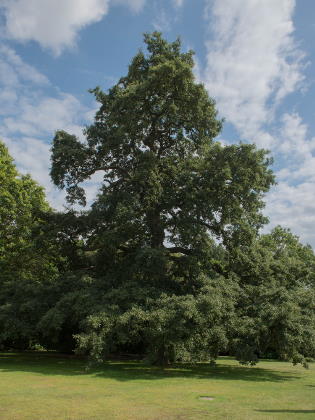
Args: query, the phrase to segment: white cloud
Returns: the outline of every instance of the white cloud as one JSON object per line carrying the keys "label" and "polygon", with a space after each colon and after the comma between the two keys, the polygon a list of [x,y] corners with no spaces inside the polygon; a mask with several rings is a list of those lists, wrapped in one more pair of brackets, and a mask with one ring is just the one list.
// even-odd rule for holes
{"label": "white cloud", "polygon": [[12,76],[15,86],[18,78],[23,82],[31,82],[37,85],[45,85],[49,84],[47,77],[37,71],[34,67],[29,65],[22,60],[16,53],[13,49],[3,44],[0,47],[0,56],[1,58],[0,63],[7,65],[5,72],[0,72],[0,82],[7,84],[5,85],[11,84],[10,79],[12,83]]}
{"label": "white cloud", "polygon": [[[295,183],[299,182],[311,182],[315,183],[315,137],[309,137],[309,130],[307,125],[302,120],[299,114],[295,113],[291,114],[285,113],[282,119],[283,125],[279,134],[279,143],[277,152],[280,157],[285,160],[286,178],[287,182]],[[313,187],[315,191],[315,184]]]}
{"label": "white cloud", "polygon": [[205,83],[210,95],[216,99],[220,113],[238,129],[243,138],[250,139],[257,136],[263,125],[272,122],[274,115],[274,108],[285,96],[294,91],[303,79],[301,68],[302,53],[296,47],[293,36],[294,29],[292,18],[295,2],[291,0],[214,0],[208,1],[208,11],[209,27],[212,31],[213,39],[207,42],[207,64],[204,74]]}
{"label": "white cloud", "polygon": [[41,97],[36,104],[30,103],[29,99],[24,97],[20,98],[20,110],[18,120],[15,115],[14,117],[4,118],[3,126],[7,134],[14,134],[18,133],[30,136],[47,134],[52,136],[58,128],[77,130],[74,126],[78,123],[78,116],[86,110],[74,96],[69,94],[60,94],[60,97]]}
{"label": "white cloud", "polygon": [[34,67],[28,64],[19,57],[13,49],[4,44],[0,44],[0,64],[3,66],[0,72],[0,86],[9,87],[7,86],[13,87],[17,89],[22,87],[28,83],[34,85],[32,86],[40,87],[44,86],[45,87],[50,84],[46,76],[41,73]]}
{"label": "white cloud", "polygon": [[6,30],[7,36],[18,41],[35,41],[41,44],[44,48],[48,48],[58,55],[64,48],[71,47],[75,44],[77,34],[81,29],[90,24],[100,21],[108,11],[109,0],[64,0],[60,1],[50,0],[5,0],[2,3],[6,20]]}
{"label": "white cloud", "polygon": [[55,130],[61,127],[65,129],[69,128],[75,130],[77,135],[80,116],[89,111],[72,95],[56,91],[56,96],[48,96],[44,93],[46,87],[51,88],[50,84],[47,78],[33,67],[24,62],[12,49],[4,45],[0,46],[0,97],[2,100],[0,103],[0,113],[3,117],[0,131],[2,135],[14,135],[19,134],[25,136],[36,136],[53,135]]}
{"label": "white cloud", "polygon": [[4,115],[8,116],[17,114],[20,106],[19,101],[19,97],[27,97],[31,101],[34,96],[34,87],[41,89],[49,86],[49,82],[47,78],[39,72],[33,67],[24,62],[15,52],[15,51],[5,45],[0,45],[0,115]]}
{"label": "white cloud", "polygon": [[303,241],[312,244],[315,248],[315,237],[313,227],[315,224],[315,202],[314,198],[315,182],[315,139],[308,137],[308,127],[303,121],[299,114],[295,113],[291,114],[287,113],[282,116],[282,124],[277,136],[278,141],[274,152],[279,160],[281,159],[283,168],[276,173],[277,177],[278,183],[267,196],[266,214],[270,217],[271,227],[279,224],[291,228],[292,231],[300,236]]}
{"label": "white cloud", "polygon": [[315,223],[315,212],[314,189],[314,177],[313,179],[294,185],[293,185],[286,181],[282,181],[268,194],[267,199],[266,213],[269,217],[271,222],[269,228],[280,224],[291,229],[293,233],[298,234],[304,243],[308,243],[315,247],[314,227]]}
{"label": "white cloud", "polygon": [[282,118],[283,125],[281,132],[281,136],[283,140],[279,146],[279,150],[285,154],[290,155],[294,154],[294,161],[298,158],[303,158],[304,161],[312,156],[312,152],[315,148],[315,138],[308,139],[308,129],[307,124],[303,123],[302,119],[298,113],[285,113]]}
{"label": "white cloud", "polygon": [[140,12],[145,4],[146,0],[64,0],[60,1],[52,0],[3,0],[0,4],[0,11],[3,11],[5,19],[5,26],[4,35],[9,38],[21,42],[33,41],[37,42],[44,48],[52,50],[55,55],[59,55],[64,49],[75,46],[79,31],[87,26],[100,21],[107,15],[111,4],[120,4],[129,7],[135,13]]}

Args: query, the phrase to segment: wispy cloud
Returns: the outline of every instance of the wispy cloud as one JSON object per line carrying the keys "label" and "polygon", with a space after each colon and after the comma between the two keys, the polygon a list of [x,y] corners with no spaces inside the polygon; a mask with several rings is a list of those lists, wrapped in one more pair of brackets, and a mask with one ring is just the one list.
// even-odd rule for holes
{"label": "wispy cloud", "polygon": [[213,38],[207,42],[207,64],[204,75],[204,79],[210,95],[215,97],[221,112],[239,131],[244,138],[258,138],[264,124],[272,123],[276,105],[287,95],[297,89],[303,78],[301,63],[304,54],[298,50],[293,36],[294,28],[292,20],[294,5],[294,0],[232,0],[212,0],[208,2],[209,33]]}
{"label": "wispy cloud", "polygon": [[1,59],[0,63],[7,68],[7,71],[3,69],[0,73],[0,81],[7,84],[13,77],[13,84],[17,85],[16,84],[18,78],[22,81],[25,81],[34,83],[38,85],[45,85],[49,84],[47,77],[39,72],[33,67],[24,62],[16,53],[13,49],[3,44],[0,47],[0,51]]}
{"label": "wispy cloud", "polygon": [[281,180],[278,184],[267,196],[267,204],[265,212],[270,217],[270,228],[279,224],[283,226],[288,227],[303,240],[303,242],[308,243],[315,247],[315,237],[314,233],[315,215],[314,192],[314,178],[295,184],[290,182],[290,180]]}
{"label": "wispy cloud", "polygon": [[315,246],[315,236],[313,227],[315,224],[315,202],[314,198],[315,180],[315,138],[310,137],[308,127],[302,120],[299,114],[295,113],[285,113],[282,117],[281,126],[278,132],[277,139],[277,146],[274,151],[279,160],[281,159],[283,168],[277,172],[278,184],[267,197],[267,203],[266,212],[270,218],[272,226],[280,224],[290,227],[294,232],[298,233],[305,242],[308,242]]}
{"label": "wispy cloud", "polygon": [[3,123],[3,130],[8,134],[21,134],[30,136],[47,135],[52,135],[57,128],[61,127],[77,131],[76,126],[82,118],[85,109],[77,99],[73,95],[60,93],[58,97],[52,97],[46,96],[40,97],[36,103],[26,97],[19,97],[19,112],[18,116],[4,118]]}
{"label": "wispy cloud", "polygon": [[155,30],[161,32],[166,32],[170,30],[172,21],[172,18],[167,10],[163,7],[157,3],[156,2],[154,6],[156,11],[155,15],[155,19],[153,20],[152,24]]}

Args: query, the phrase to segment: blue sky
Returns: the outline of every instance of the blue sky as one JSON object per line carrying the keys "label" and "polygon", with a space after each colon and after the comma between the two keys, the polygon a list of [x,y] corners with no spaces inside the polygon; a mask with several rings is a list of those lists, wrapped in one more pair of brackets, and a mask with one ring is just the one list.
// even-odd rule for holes
{"label": "blue sky", "polygon": [[[288,227],[305,242],[315,246],[315,111],[314,103],[315,91],[315,4],[313,0],[71,0],[0,0],[0,137],[5,141],[21,172],[28,172],[43,186],[53,207],[63,208],[64,194],[54,188],[49,179],[50,144],[56,129],[64,129],[82,138],[82,127],[90,122],[97,107],[88,90],[98,85],[105,89],[113,85],[118,78],[126,73],[129,61],[143,44],[143,33],[159,29],[169,41],[180,35],[184,49],[194,49],[196,53],[195,75],[198,80],[204,83],[210,95],[215,98],[221,116],[225,118],[225,126],[220,138],[225,143],[240,142],[254,142],[260,147],[269,149],[274,159],[274,170],[277,176],[277,184],[266,196],[265,214],[270,218],[268,229],[278,224]],[[86,186],[89,200],[97,193],[99,178],[95,176]]]}

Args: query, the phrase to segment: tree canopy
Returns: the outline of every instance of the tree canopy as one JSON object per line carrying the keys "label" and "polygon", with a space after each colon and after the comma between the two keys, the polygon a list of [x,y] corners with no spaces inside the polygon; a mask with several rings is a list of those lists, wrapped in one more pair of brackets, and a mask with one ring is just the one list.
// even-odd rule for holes
{"label": "tree canopy", "polygon": [[[273,182],[273,176],[268,167],[270,160],[264,150],[256,150],[255,146],[242,144],[222,147],[215,139],[221,128],[214,102],[208,95],[203,85],[195,82],[192,70],[193,66],[192,52],[181,53],[180,42],[168,43],[157,33],[145,36],[148,53],[139,52],[131,62],[127,76],[122,78],[107,94],[97,88],[92,91],[100,105],[93,124],[85,130],[87,142],[82,144],[75,136],[59,131],[54,138],[51,176],[56,185],[67,189],[69,201],[85,203],[84,189],[78,185],[98,171],[104,171],[104,183],[93,208],[107,232],[115,233],[115,237],[122,245],[131,239],[152,249],[179,250],[184,254],[189,254],[208,240],[209,236],[227,239],[233,237],[239,229],[259,228],[265,221],[260,212],[263,205],[262,197]],[[172,247],[164,246],[167,241]]]}

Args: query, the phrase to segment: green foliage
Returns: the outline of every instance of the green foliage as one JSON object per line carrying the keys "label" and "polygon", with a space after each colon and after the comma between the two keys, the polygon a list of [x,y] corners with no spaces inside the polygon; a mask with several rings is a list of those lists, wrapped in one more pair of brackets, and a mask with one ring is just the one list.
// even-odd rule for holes
{"label": "green foliage", "polygon": [[249,247],[243,247],[230,259],[231,269],[235,271],[240,278],[241,294],[238,303],[236,329],[234,344],[235,350],[240,360],[245,363],[254,360],[259,356],[268,354],[306,365],[305,356],[315,356],[315,291],[314,287],[315,269],[315,258],[312,249],[307,246],[303,246],[291,232],[278,226],[269,234],[263,235]]}
{"label": "green foliage", "polygon": [[28,175],[24,176],[19,175],[5,145],[0,141],[0,278],[0,344],[24,348],[28,346],[36,336],[35,326],[40,314],[44,313],[49,303],[49,298],[45,293],[50,284],[54,282],[58,274],[57,261],[59,257],[54,246],[42,237],[42,226],[44,214],[50,211],[42,189]]}
{"label": "green foliage", "polygon": [[[120,349],[141,349],[152,363],[167,364],[180,360],[195,361],[202,359],[216,358],[220,350],[228,347],[227,331],[233,315],[233,298],[235,294],[234,285],[230,282],[217,276],[214,281],[204,278],[204,285],[200,287],[195,295],[191,294],[179,295],[164,293],[160,290],[154,292],[160,296],[154,298],[147,293],[144,302],[138,298],[129,299],[128,308],[123,309],[115,299],[116,305],[109,303],[114,294],[107,295],[108,302],[103,300],[102,311],[87,317],[87,333],[78,336],[79,348],[84,351],[88,349],[94,358],[101,359],[103,355],[107,356]],[[145,291],[138,286],[133,292],[140,292],[144,295]],[[122,289],[114,292],[123,292]]]}

